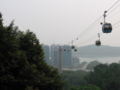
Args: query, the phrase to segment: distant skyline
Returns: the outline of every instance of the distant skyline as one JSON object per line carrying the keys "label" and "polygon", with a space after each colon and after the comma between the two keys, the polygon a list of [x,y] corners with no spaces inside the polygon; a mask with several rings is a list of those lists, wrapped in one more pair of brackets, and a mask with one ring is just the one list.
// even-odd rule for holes
{"label": "distant skyline", "polygon": [[[104,11],[109,8],[110,8],[113,3],[117,1],[118,0],[0,0],[0,11],[3,15],[4,22],[7,26],[14,18],[15,22],[15,26],[19,26],[19,29],[24,31],[28,29],[29,29],[36,34],[41,43],[50,45],[53,44],[67,44],[74,39],[75,39],[75,45],[80,46],[82,46],[90,44],[94,44],[95,40],[97,40],[97,33],[101,32],[101,28],[100,24],[103,20],[102,18],[95,23],[91,29],[91,27],[87,30],[85,30],[88,26],[101,16],[102,16]],[[115,23],[120,21],[120,1],[110,12],[109,16],[107,17],[107,21],[111,22],[113,25],[113,30],[111,34],[102,34],[101,39],[101,41],[103,45],[116,46],[120,46],[120,40],[119,42],[120,34],[120,23],[115,26],[114,25]],[[77,37],[79,40],[76,39]]]}

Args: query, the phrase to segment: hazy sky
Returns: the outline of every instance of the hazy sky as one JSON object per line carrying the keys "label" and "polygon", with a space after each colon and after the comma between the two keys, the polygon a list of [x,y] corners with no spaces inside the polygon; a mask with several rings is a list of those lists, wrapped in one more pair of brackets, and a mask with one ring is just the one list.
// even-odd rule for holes
{"label": "hazy sky", "polygon": [[[77,38],[79,35],[79,40],[75,40],[75,44],[79,46],[83,45],[94,44],[95,40],[97,40],[97,33],[101,31],[101,27],[99,23],[103,20],[101,19],[97,22],[91,27],[90,26],[89,30],[85,30],[88,26],[102,15],[104,11],[105,10],[111,7],[111,5],[117,0],[0,0],[0,11],[2,12],[4,20],[4,23],[8,25],[12,19],[16,20],[15,21],[15,25],[19,26],[20,29],[24,31],[28,29],[29,29],[35,33],[39,39],[41,43],[48,44],[65,44],[69,43],[72,39]],[[107,35],[103,34],[101,36],[101,40],[103,45],[120,46],[120,23],[113,27],[113,31],[112,33]],[[108,17],[107,20],[113,24],[114,24],[119,21],[120,21],[120,2],[115,6],[119,5],[119,7],[115,8]]]}

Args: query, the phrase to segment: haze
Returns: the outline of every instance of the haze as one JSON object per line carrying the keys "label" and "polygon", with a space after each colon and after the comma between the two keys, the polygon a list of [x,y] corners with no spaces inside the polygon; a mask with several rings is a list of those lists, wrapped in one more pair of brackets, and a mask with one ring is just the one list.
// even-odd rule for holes
{"label": "haze", "polygon": [[[75,41],[75,44],[79,46],[91,44],[94,44],[95,40],[97,40],[97,33],[101,33],[101,29],[100,22],[104,21],[101,19],[95,24],[93,26],[90,30],[84,31],[88,26],[101,16],[102,16],[104,11],[109,8],[111,7],[111,5],[117,0],[0,0],[0,12],[2,12],[4,20],[4,22],[7,26],[14,18],[15,22],[15,25],[19,26],[20,30],[26,31],[25,30],[29,29],[35,33],[39,39],[41,43],[46,44],[67,44],[72,40],[76,38],[80,39]],[[117,28],[113,27],[113,31],[112,33],[107,35],[103,34],[102,33],[101,40],[103,45],[116,46],[120,46],[119,37],[120,39],[120,30],[119,25]],[[113,24],[119,21],[120,15],[120,7],[118,7],[112,11],[107,20]],[[84,33],[81,32],[85,31],[84,32]],[[120,4],[119,2],[118,5]]]}

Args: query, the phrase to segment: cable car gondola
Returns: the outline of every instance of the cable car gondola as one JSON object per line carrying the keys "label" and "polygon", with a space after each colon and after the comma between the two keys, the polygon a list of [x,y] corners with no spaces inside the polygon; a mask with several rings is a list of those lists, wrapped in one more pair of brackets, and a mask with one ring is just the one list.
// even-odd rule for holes
{"label": "cable car gondola", "polygon": [[77,52],[77,49],[74,49],[75,52]]}
{"label": "cable car gondola", "polygon": [[63,50],[66,51],[66,49]]}
{"label": "cable car gondola", "polygon": [[97,45],[95,46],[101,46],[101,41],[99,40],[97,40],[95,44]]}
{"label": "cable car gondola", "polygon": [[112,31],[112,27],[111,23],[104,23],[102,27],[103,34],[104,33],[111,33]]}
{"label": "cable car gondola", "polygon": [[77,51],[77,50],[73,44],[71,47],[71,49],[73,49],[76,53]]}
{"label": "cable car gondola", "polygon": [[104,21],[105,22],[101,23],[102,27],[102,32],[105,33],[111,33],[112,31],[112,24],[111,23],[107,23],[106,20],[107,14],[106,16],[107,11],[105,11],[103,17],[104,17]]}
{"label": "cable car gondola", "polygon": [[75,46],[73,45],[70,47],[73,49],[75,49]]}

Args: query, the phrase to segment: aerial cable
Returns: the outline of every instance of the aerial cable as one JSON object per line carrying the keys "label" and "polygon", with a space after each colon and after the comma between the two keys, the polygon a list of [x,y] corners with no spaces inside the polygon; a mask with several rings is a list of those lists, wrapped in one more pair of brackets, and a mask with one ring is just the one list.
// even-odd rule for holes
{"label": "aerial cable", "polygon": [[[93,30],[95,30],[97,34],[96,28],[96,27],[92,29],[92,32],[89,33],[89,37],[86,38],[86,34],[84,38],[86,40],[82,41],[82,39],[80,40],[79,40],[78,44],[76,41],[75,43],[76,45],[80,44],[78,45],[88,43],[90,41],[95,39],[96,35]],[[91,30],[90,28],[89,31],[91,31]]]}
{"label": "aerial cable", "polygon": [[93,42],[96,37],[96,35],[94,35],[85,40],[81,42],[75,44],[78,46],[83,45],[84,45],[88,43],[89,43],[89,41],[93,40]]}
{"label": "aerial cable", "polygon": [[[107,14],[107,16],[108,20],[114,22],[112,21],[117,21],[117,16],[119,19],[120,13],[119,14],[120,10],[120,2],[117,6],[113,7],[114,8],[110,10]],[[115,3],[114,5],[116,5]],[[119,7],[119,8],[118,9],[118,7]],[[113,25],[114,27],[114,24]]]}
{"label": "aerial cable", "polygon": [[92,29],[95,25],[97,21],[98,22],[101,18],[102,20],[102,16],[101,16],[92,23],[85,29],[73,40],[72,40],[74,44],[76,40],[77,42],[81,36],[85,36],[84,35],[87,31],[91,31],[91,29],[93,30],[95,29]]}
{"label": "aerial cable", "polygon": [[108,15],[109,15],[113,12],[119,7],[120,7],[119,3],[118,5],[111,10],[110,11],[108,10],[109,11]]}
{"label": "aerial cable", "polygon": [[[112,8],[114,8],[114,11],[119,5],[116,7],[114,8],[115,5],[117,4],[120,0],[117,0],[115,3],[113,3],[113,5],[105,11],[105,13],[104,13],[104,17],[106,17],[106,13],[111,14],[107,12],[110,11]],[[81,34],[79,36],[81,36],[83,33],[85,33],[85,31],[90,30],[90,27],[92,27],[92,25],[93,25],[102,18],[102,16],[99,17],[98,19],[93,22],[92,24],[89,25],[83,32],[81,32]],[[78,38],[76,38],[78,40]],[[105,19],[104,19],[105,20]],[[104,21],[105,22],[105,21]]]}
{"label": "aerial cable", "polygon": [[118,0],[114,3],[113,4],[110,8],[109,8],[105,11],[110,11],[117,3],[118,5],[118,3],[120,0]]}
{"label": "aerial cable", "polygon": [[[109,16],[114,10],[115,12],[115,9],[117,9],[119,5],[116,4],[118,4],[118,3],[120,0],[118,0],[114,3],[113,4],[111,7],[104,11],[103,18],[104,16],[104,23],[105,25],[105,20],[107,16]],[[115,5],[118,5],[116,7],[115,6]],[[114,8],[114,7],[115,7],[115,8]]]}
{"label": "aerial cable", "polygon": [[[83,33],[84,33],[89,30],[90,30],[91,27],[95,25],[94,24],[102,18],[102,16],[101,16],[97,19],[91,24],[83,31],[82,31],[78,37],[71,41],[74,43],[77,39],[78,40],[81,35],[83,35]],[[105,21],[106,13],[111,14],[107,11],[110,11],[113,7],[114,9],[114,7],[120,0],[117,0],[112,6],[105,11],[104,16],[104,23]],[[115,9],[116,9],[116,8],[115,7]]]}
{"label": "aerial cable", "polygon": [[[87,40],[89,40],[93,37],[95,37],[97,32],[95,34],[94,31],[93,31],[88,34],[90,35],[86,35],[83,37],[84,41],[82,39],[78,41],[79,43],[83,42]],[[75,42],[76,44],[78,43],[76,42]],[[94,30],[96,30],[95,28]]]}

